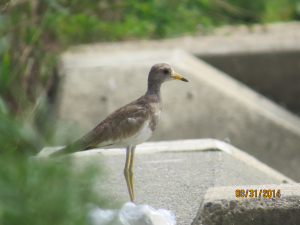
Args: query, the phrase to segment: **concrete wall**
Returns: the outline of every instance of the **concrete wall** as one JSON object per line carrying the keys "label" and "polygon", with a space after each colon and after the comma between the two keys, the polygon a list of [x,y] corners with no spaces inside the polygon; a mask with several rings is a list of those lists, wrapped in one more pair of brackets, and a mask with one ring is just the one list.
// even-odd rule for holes
{"label": "concrete wall", "polygon": [[64,75],[57,104],[58,110],[58,119],[72,121],[84,127],[81,131],[82,135],[91,129],[115,109],[141,96],[146,91],[147,77],[150,68],[154,63],[163,62],[170,63],[177,72],[189,79],[189,83],[174,81],[163,84],[162,89],[162,94],[164,102],[164,113],[158,129],[153,137],[152,141],[164,140],[202,138],[230,139],[232,144],[244,150],[274,168],[296,180],[300,181],[300,157],[299,153],[300,139],[300,119],[244,86],[224,73],[216,69],[185,52],[177,50],[153,50],[106,52],[96,52],[91,49],[86,51],[65,53],[62,57],[63,66],[61,71]]}
{"label": "concrete wall", "polygon": [[251,88],[300,116],[300,103],[299,99],[300,95],[300,50],[296,51],[284,51],[264,52],[237,54],[230,54],[200,55],[199,57],[203,60],[233,77],[245,84]]}

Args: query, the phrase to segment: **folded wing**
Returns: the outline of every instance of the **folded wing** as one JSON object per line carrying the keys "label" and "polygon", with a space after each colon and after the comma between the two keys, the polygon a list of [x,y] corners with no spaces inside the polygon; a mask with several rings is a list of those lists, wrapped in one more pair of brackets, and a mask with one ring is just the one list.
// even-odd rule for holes
{"label": "folded wing", "polygon": [[73,143],[62,149],[52,154],[51,156],[58,156],[67,154],[79,151],[87,150],[99,147],[105,148],[106,147],[115,144],[120,141],[130,137],[136,134],[146,120],[150,119],[150,112],[148,108],[143,105],[137,104],[133,102],[117,110],[100,123],[92,130],[87,134]]}

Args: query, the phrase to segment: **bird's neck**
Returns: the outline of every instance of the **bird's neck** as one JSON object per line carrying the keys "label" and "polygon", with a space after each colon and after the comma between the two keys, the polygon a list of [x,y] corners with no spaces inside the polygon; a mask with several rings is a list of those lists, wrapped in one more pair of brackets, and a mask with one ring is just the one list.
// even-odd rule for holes
{"label": "bird's neck", "polygon": [[146,94],[146,95],[150,95],[154,97],[157,97],[159,101],[160,99],[161,101],[161,95],[160,90],[161,84],[153,83],[155,84],[149,83],[148,84],[148,88]]}

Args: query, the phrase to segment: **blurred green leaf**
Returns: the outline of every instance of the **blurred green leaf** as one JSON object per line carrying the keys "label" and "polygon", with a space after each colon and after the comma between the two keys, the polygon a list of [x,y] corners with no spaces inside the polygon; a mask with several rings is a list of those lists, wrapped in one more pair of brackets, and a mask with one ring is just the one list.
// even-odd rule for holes
{"label": "blurred green leaf", "polygon": [[105,206],[105,200],[99,199],[93,189],[93,178],[101,172],[102,171],[94,167],[85,168],[83,171],[74,171],[72,168],[72,162],[68,159],[57,161],[45,159],[36,159],[34,158],[28,159],[16,155],[10,158],[0,159],[1,166],[0,171],[0,207],[1,211],[0,216],[0,223],[5,225],[8,224],[17,224],[30,225],[37,224],[42,225],[65,224],[63,225],[86,224],[87,206],[88,203],[93,203],[101,206]]}
{"label": "blurred green leaf", "polygon": [[75,166],[71,157],[57,158],[56,159],[29,157],[35,155],[34,139],[37,135],[31,124],[14,120],[11,116],[0,113],[0,188],[0,224],[7,225],[13,224],[32,225],[51,225],[55,224],[60,225],[72,225],[76,224],[81,225],[86,223],[87,207],[87,203],[93,203],[101,207],[105,207],[107,199],[100,198],[94,188],[96,177],[98,181],[102,179],[102,173],[101,162],[92,162],[87,165]]}
{"label": "blurred green leaf", "polygon": [[8,110],[5,102],[1,96],[0,94],[0,114],[7,115],[8,115]]}
{"label": "blurred green leaf", "polygon": [[5,53],[2,59],[1,65],[0,82],[0,94],[5,94],[6,90],[7,92],[8,87],[7,85],[9,80],[11,71],[10,70],[10,56],[7,51],[7,53]]}

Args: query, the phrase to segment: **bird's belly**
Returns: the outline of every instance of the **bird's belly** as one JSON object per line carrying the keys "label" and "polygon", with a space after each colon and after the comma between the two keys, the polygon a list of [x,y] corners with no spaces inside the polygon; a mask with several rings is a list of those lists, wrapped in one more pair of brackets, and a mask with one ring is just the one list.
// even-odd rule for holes
{"label": "bird's belly", "polygon": [[153,131],[151,130],[149,126],[150,120],[146,121],[145,121],[138,132],[132,136],[124,139],[113,141],[114,142],[109,141],[106,143],[102,143],[97,147],[102,148],[107,148],[105,149],[114,148],[125,148],[135,146],[144,142],[149,139],[152,135]]}
{"label": "bird's belly", "polygon": [[145,122],[137,134],[133,135],[133,136],[126,139],[121,142],[123,142],[129,145],[127,146],[135,146],[144,142],[149,139],[152,135],[153,131],[150,129],[149,124],[150,120]]}

